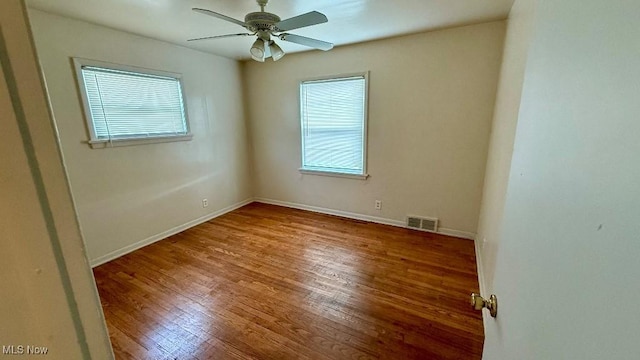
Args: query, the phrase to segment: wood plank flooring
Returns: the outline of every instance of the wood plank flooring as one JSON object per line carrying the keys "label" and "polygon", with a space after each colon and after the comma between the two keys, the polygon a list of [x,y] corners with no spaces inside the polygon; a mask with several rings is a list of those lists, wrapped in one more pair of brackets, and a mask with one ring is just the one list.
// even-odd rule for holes
{"label": "wood plank flooring", "polygon": [[257,203],[252,204],[95,268],[94,272],[115,354],[118,359],[481,359],[483,330],[481,315],[469,309],[469,294],[478,290],[473,241]]}

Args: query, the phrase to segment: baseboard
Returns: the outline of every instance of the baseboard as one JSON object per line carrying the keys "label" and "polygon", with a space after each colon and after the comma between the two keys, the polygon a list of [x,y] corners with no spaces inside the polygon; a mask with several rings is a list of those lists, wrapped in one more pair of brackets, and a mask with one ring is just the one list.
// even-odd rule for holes
{"label": "baseboard", "polygon": [[437,232],[443,235],[451,236],[465,239],[470,240],[474,240],[477,234],[468,232],[445,228],[439,228]]}
{"label": "baseboard", "polygon": [[132,244],[99,257],[90,261],[91,267],[96,267],[110,261],[146,246],[166,238],[203,223],[217,217],[237,209],[253,202],[252,197],[243,201],[224,208],[196,219],[175,227]]}
{"label": "baseboard", "polygon": [[[407,227],[404,221],[397,220],[378,217],[343,211],[295,203],[269,199],[261,198],[255,198],[254,201],[262,203],[281,206],[320,213],[339,216],[359,220],[405,228]],[[444,235],[457,237],[471,240],[475,239],[476,234],[450,229],[440,228],[437,233]]]}
{"label": "baseboard", "polygon": [[474,240],[475,245],[475,249],[477,269],[480,293],[484,296],[486,293],[486,287],[484,274],[484,270],[481,253],[481,242],[477,239]]}
{"label": "baseboard", "polygon": [[[254,202],[269,204],[310,211],[370,222],[406,228],[405,222],[397,220],[378,217],[343,211],[301,204],[262,198],[250,198],[238,203],[237,203],[204,216],[142,240],[94,259],[90,260],[91,267],[96,267],[110,261],[134,251],[200,224]],[[474,240],[476,234],[451,229],[441,228],[437,232],[444,235]],[[479,258],[478,259],[478,270],[479,278],[481,273]],[[476,254],[479,256],[478,248],[476,240]],[[482,289],[482,280],[481,282],[481,291]]]}
{"label": "baseboard", "polygon": [[[481,252],[481,242],[478,238],[474,239],[476,259],[479,286],[480,295],[486,297],[490,295],[487,291],[485,279],[484,269]],[[488,322],[491,318],[488,311],[482,311],[483,323],[484,331],[486,335],[488,331],[487,328]]]}
{"label": "baseboard", "polygon": [[484,267],[482,263],[481,242],[477,238],[472,242],[474,242],[476,249],[476,266],[478,270],[478,284],[480,287],[480,293],[483,297],[487,293],[487,289],[484,278]]}
{"label": "baseboard", "polygon": [[339,216],[359,220],[394,226],[401,227],[405,227],[404,222],[395,220],[371,216],[349,212],[325,208],[301,204],[282,201],[262,198],[254,198],[256,202],[287,207],[297,209],[310,211],[319,213]]}

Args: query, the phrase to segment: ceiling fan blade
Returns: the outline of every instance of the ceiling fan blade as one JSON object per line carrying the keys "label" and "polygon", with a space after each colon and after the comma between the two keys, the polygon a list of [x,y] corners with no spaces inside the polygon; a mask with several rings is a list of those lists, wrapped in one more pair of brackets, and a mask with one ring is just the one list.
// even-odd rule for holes
{"label": "ceiling fan blade", "polygon": [[275,24],[275,26],[278,30],[276,31],[287,31],[328,22],[327,17],[323,14],[317,11],[313,11],[308,13],[304,14],[291,18],[281,21]]}
{"label": "ceiling fan blade", "polygon": [[321,50],[327,51],[332,49],[334,45],[331,43],[319,40],[297,35],[289,34],[280,34],[279,37],[282,40],[314,48]]}
{"label": "ceiling fan blade", "polygon": [[222,14],[205,9],[199,8],[192,8],[193,11],[203,14],[215,17],[235,24],[242,26],[246,28],[247,24],[244,22],[230,17]]}
{"label": "ceiling fan blade", "polygon": [[206,40],[211,39],[226,38],[231,37],[246,36],[250,36],[254,34],[246,33],[239,33],[237,34],[230,34],[224,35],[212,36],[196,38],[189,39],[186,41],[191,41]]}

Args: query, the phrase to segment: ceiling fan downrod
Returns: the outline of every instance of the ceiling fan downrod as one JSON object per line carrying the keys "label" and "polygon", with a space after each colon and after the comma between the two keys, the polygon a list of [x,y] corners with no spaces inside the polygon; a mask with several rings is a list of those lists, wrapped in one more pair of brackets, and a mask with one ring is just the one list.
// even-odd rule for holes
{"label": "ceiling fan downrod", "polygon": [[261,9],[261,12],[264,12],[269,0],[257,0],[257,2]]}

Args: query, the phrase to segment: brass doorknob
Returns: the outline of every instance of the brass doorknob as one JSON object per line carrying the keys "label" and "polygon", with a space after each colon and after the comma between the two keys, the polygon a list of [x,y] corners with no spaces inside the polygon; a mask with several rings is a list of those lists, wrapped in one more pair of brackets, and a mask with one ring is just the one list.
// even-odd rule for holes
{"label": "brass doorknob", "polygon": [[484,307],[490,311],[490,315],[495,318],[497,315],[498,308],[497,299],[496,295],[492,294],[488,300],[479,295],[481,294],[473,293],[471,295],[471,306],[476,310],[481,311]]}

